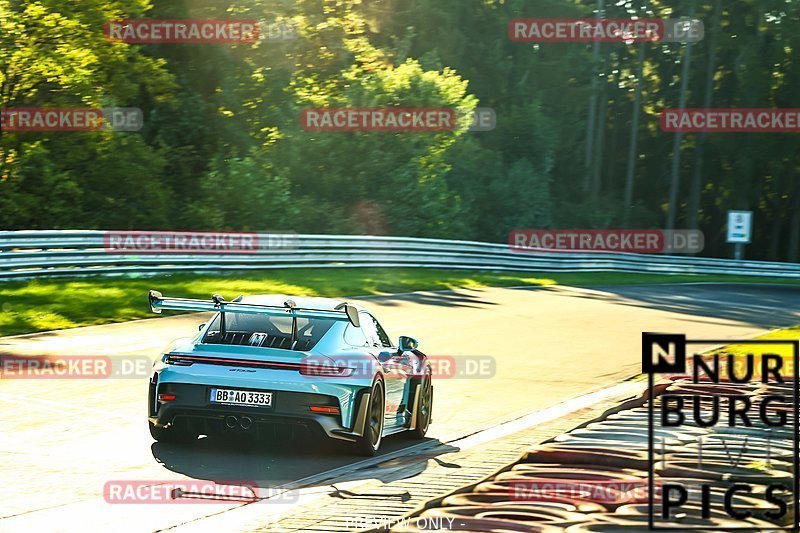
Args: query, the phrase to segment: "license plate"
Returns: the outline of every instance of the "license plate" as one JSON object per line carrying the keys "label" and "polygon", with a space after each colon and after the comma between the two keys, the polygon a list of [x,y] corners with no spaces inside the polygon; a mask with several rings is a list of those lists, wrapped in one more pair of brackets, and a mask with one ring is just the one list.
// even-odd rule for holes
{"label": "license plate", "polygon": [[272,407],[272,392],[263,392],[212,388],[210,391],[210,401],[213,403],[218,403],[236,405],[243,405],[261,407]]}

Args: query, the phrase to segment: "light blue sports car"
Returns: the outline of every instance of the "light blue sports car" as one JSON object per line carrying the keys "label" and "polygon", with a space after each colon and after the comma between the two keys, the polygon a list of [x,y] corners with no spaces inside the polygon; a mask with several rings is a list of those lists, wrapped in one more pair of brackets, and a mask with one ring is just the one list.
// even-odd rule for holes
{"label": "light blue sports car", "polygon": [[396,347],[371,312],[360,306],[328,298],[296,298],[283,295],[254,296],[227,301],[217,294],[208,300],[163,297],[158,291],[149,291],[150,310],[216,311],[212,319],[200,326],[196,337],[176,340],[155,364],[149,387],[149,426],[152,437],[158,441],[192,442],[200,435],[255,433],[278,424],[298,425],[333,439],[350,442],[362,454],[375,455],[384,436],[404,431],[416,438],[423,438],[431,422],[433,391],[431,365],[415,339],[401,336]]}

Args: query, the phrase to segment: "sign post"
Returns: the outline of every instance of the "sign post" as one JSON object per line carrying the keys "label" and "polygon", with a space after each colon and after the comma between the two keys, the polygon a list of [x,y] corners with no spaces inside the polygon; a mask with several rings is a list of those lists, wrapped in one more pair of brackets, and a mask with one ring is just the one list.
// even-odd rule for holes
{"label": "sign post", "polygon": [[752,211],[736,211],[732,210],[728,211],[727,228],[727,242],[735,244],[735,250],[734,257],[737,261],[743,259],[744,245],[751,243],[752,221]]}

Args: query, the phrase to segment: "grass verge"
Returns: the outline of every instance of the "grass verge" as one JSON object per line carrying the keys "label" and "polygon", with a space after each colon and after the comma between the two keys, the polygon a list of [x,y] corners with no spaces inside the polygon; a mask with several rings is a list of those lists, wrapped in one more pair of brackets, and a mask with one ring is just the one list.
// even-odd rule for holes
{"label": "grass verge", "polygon": [[349,296],[429,290],[514,286],[541,286],[554,285],[589,286],[691,282],[753,282],[798,284],[798,281],[736,276],[697,276],[652,274],[491,272],[429,269],[396,269],[342,268],[338,269],[293,269],[224,274],[178,274],[136,278],[108,277],[65,279],[44,279],[22,282],[5,282],[0,287],[0,336],[126,321],[153,316],[147,307],[146,296],[148,289],[156,289],[167,295],[205,298],[216,292],[230,299],[239,294],[276,293],[316,296]]}

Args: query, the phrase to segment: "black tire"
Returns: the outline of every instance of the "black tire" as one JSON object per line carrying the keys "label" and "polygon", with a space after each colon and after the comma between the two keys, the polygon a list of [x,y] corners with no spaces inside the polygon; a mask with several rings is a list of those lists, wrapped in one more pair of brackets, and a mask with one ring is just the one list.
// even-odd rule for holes
{"label": "black tire", "polygon": [[427,374],[421,381],[419,385],[419,400],[414,408],[416,412],[416,427],[404,434],[409,438],[416,439],[424,439],[432,419],[433,389],[431,375]]}
{"label": "black tire", "polygon": [[181,444],[194,442],[198,438],[198,434],[192,433],[178,426],[173,425],[168,428],[162,428],[155,426],[152,422],[148,421],[149,430],[152,438],[159,442]]}
{"label": "black tire", "polygon": [[385,400],[383,383],[381,379],[376,379],[372,386],[363,435],[357,439],[355,446],[356,450],[360,455],[369,456],[374,456],[377,452],[381,444],[385,413]]}

